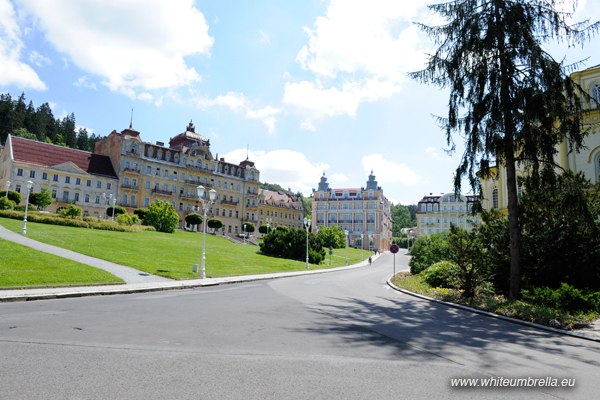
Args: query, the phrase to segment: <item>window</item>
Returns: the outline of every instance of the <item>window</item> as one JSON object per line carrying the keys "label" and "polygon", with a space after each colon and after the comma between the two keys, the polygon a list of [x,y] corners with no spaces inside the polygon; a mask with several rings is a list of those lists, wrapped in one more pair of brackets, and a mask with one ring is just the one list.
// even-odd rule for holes
{"label": "window", "polygon": [[151,166],[147,166],[146,170],[146,174],[149,175],[151,175],[152,171],[152,167]]}
{"label": "window", "polygon": [[91,180],[88,179],[86,182],[86,186],[89,187],[91,187]]}
{"label": "window", "polygon": [[74,199],[77,203],[79,201],[79,197],[80,197],[79,193],[76,192],[74,195]]}
{"label": "window", "polygon": [[112,185],[109,181],[106,185],[107,190],[111,190],[111,187]]}
{"label": "window", "polygon": [[100,197],[98,194],[95,199],[95,204],[100,204]]}
{"label": "window", "polygon": [[102,186],[102,182],[101,181],[97,181],[96,187],[99,188],[103,187]]}
{"label": "window", "polygon": [[127,201],[128,199],[126,194],[125,193],[122,197],[122,204],[127,204]]}
{"label": "window", "polygon": [[150,189],[150,181],[146,181],[145,189],[146,187],[146,189]]}
{"label": "window", "polygon": [[66,176],[65,179],[65,183],[69,184],[70,182],[70,176]]}
{"label": "window", "polygon": [[31,178],[35,178],[35,171],[33,170],[31,170],[29,174],[30,179]]}
{"label": "window", "polygon": [[15,191],[19,193],[21,193],[21,185],[16,185],[15,187]]}
{"label": "window", "polygon": [[492,207],[493,209],[497,209],[499,208],[498,189],[496,188],[494,188],[492,192]]}
{"label": "window", "polygon": [[136,199],[134,195],[132,195],[130,199],[131,205],[135,205],[136,203]]}
{"label": "window", "polygon": [[42,177],[43,180],[47,180],[48,179],[48,175],[47,172],[43,172]]}
{"label": "window", "polygon": [[600,84],[595,83],[590,89],[590,95],[593,100],[591,100],[591,107],[593,108],[597,108],[599,104],[600,100]]}
{"label": "window", "polygon": [[144,206],[147,207],[149,206],[149,198],[145,198],[144,201]]}
{"label": "window", "polygon": [[166,178],[170,177],[169,176],[168,170],[164,170],[164,177]]}
{"label": "window", "polygon": [[57,174],[53,174],[53,180],[54,182],[58,182],[58,176]]}
{"label": "window", "polygon": [[125,170],[129,170],[130,168],[130,163],[129,161],[125,161]]}
{"label": "window", "polygon": [[123,186],[128,187],[129,185],[129,179],[128,177],[124,177],[123,182]]}
{"label": "window", "polygon": [[85,194],[84,201],[85,203],[89,203],[90,199],[90,195],[89,194]]}
{"label": "window", "polygon": [[52,191],[52,195],[51,195],[53,199],[56,199],[57,197],[57,193],[56,189],[53,189]]}
{"label": "window", "polygon": [[22,168],[18,168],[17,171],[17,176],[23,176],[23,170]]}
{"label": "window", "polygon": [[76,178],[76,185],[81,185],[81,178]]}
{"label": "window", "polygon": [[132,186],[135,188],[137,188],[137,180],[138,179],[134,178],[132,180]]}

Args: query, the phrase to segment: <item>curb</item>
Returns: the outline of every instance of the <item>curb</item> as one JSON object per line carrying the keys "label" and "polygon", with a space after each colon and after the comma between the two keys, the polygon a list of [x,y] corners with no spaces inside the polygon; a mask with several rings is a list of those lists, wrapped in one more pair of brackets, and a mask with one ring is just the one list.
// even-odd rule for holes
{"label": "curb", "polygon": [[[152,283],[142,284],[148,286],[134,287],[124,287],[120,285],[114,285],[103,289],[105,290],[93,290],[94,286],[79,287],[61,288],[44,288],[48,290],[56,290],[56,292],[50,293],[25,293],[21,295],[8,296],[4,297],[0,296],[0,303],[9,302],[46,300],[68,298],[112,295],[154,292],[170,290],[193,289],[197,288],[240,283],[275,279],[325,273],[358,268],[368,265],[367,260],[353,265],[333,268],[287,272],[259,275],[244,275],[228,277],[214,278],[208,278],[205,280],[195,280],[186,283],[185,281],[152,284]],[[81,290],[85,288],[89,288],[92,290]]]}
{"label": "curb", "polygon": [[590,336],[570,331],[555,328],[531,322],[513,318],[478,309],[459,304],[444,301],[419,294],[400,288],[391,282],[393,275],[387,281],[388,286],[397,291],[411,296],[463,310],[513,323],[530,327],[554,333],[558,333],[564,335],[586,340],[600,343],[600,338],[590,337]]}

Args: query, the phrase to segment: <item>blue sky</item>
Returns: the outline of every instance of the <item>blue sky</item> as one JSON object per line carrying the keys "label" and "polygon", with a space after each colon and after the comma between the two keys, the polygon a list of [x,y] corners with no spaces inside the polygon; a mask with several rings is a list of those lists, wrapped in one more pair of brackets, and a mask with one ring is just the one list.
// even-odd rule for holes
{"label": "blue sky", "polygon": [[[128,127],[133,107],[133,127],[141,132],[144,142],[167,142],[193,120],[198,132],[210,139],[213,154],[235,163],[245,160],[247,152],[261,172],[261,181],[278,184],[309,195],[324,172],[333,187],[364,187],[371,169],[388,198],[395,203],[414,204],[425,194],[451,192],[453,172],[461,155],[460,145],[453,157],[447,156],[444,134],[431,115],[445,115],[446,94],[435,87],[423,86],[407,78],[406,73],[424,67],[424,54],[433,50],[433,44],[416,27],[413,22],[436,23],[426,7],[432,0],[252,0],[0,0],[0,92],[17,97],[22,91],[36,106],[48,101],[57,118],[73,112],[79,125],[101,136]],[[579,50],[555,46],[549,49],[556,58],[574,61],[589,57],[583,67],[600,64],[599,38],[595,38]],[[600,19],[600,1],[579,1],[576,19]]]}

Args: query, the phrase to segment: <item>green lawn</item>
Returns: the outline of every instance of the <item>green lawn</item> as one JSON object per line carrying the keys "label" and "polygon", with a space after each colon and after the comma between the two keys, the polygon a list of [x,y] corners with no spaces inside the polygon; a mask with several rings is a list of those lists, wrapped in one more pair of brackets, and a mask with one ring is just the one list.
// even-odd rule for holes
{"label": "green lawn", "polygon": [[124,283],[121,279],[105,271],[56,256],[33,250],[24,246],[0,239],[0,287],[50,286],[80,285],[97,284]]}
{"label": "green lawn", "polygon": [[[192,270],[192,265],[201,263],[202,235],[198,233],[178,231],[172,234],[156,232],[118,232],[68,227],[28,222],[27,234],[29,238],[109,261],[128,266],[147,272],[175,279],[189,279],[198,277]],[[207,234],[206,239],[206,274],[210,277],[268,273],[301,270],[305,268],[305,262],[295,261],[265,256],[258,254],[258,247],[251,245],[235,244],[223,237]],[[346,249],[335,249],[330,267],[345,266]],[[0,217],[0,225],[15,232],[21,232],[21,221]],[[368,257],[367,252],[354,249],[348,249],[349,264],[354,264]],[[310,265],[310,269],[330,268],[328,253],[326,260],[319,265]]]}

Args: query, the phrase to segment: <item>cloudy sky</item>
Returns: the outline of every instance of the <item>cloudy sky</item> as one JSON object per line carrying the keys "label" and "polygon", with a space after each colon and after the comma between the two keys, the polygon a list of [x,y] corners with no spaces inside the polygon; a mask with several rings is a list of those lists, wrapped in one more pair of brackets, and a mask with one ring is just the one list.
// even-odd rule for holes
{"label": "cloudy sky", "polygon": [[[57,118],[73,112],[79,125],[101,136],[128,127],[133,108],[133,127],[141,132],[144,142],[167,142],[193,120],[198,132],[210,139],[212,153],[236,164],[249,156],[261,171],[261,181],[278,184],[309,195],[324,172],[333,187],[364,187],[371,169],[388,198],[395,203],[414,204],[425,194],[452,191],[452,175],[461,154],[447,155],[444,134],[431,115],[445,115],[446,94],[437,88],[424,86],[407,78],[407,72],[424,68],[424,54],[433,50],[433,44],[415,27],[414,22],[435,23],[425,6],[435,0],[212,0],[0,0],[0,92],[17,97],[22,93],[37,106],[48,101]],[[599,37],[580,49],[550,48],[556,58],[574,61],[589,57],[583,67],[600,64]],[[600,19],[600,1],[579,1],[576,19]]]}

